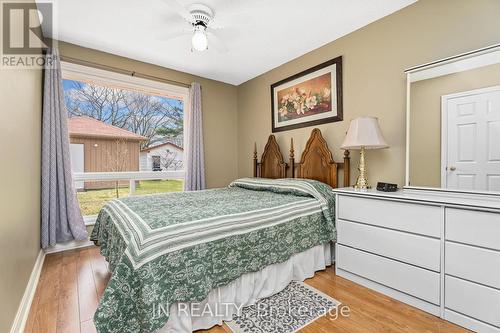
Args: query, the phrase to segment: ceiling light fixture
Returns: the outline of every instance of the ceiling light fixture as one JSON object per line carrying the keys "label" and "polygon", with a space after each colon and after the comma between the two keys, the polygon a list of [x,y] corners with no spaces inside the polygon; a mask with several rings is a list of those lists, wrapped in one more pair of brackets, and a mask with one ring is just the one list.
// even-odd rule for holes
{"label": "ceiling light fixture", "polygon": [[199,22],[197,22],[194,26],[194,32],[192,38],[192,48],[197,51],[203,51],[207,49],[208,47],[208,41],[206,32],[206,28],[207,28],[203,23]]}

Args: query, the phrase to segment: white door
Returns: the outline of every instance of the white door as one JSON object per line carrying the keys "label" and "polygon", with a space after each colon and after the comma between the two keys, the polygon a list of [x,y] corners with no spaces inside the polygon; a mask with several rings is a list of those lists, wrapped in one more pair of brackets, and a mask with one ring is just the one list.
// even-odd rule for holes
{"label": "white door", "polygon": [[500,86],[496,86],[442,97],[443,114],[442,177],[443,187],[462,190],[500,191]]}
{"label": "white door", "polygon": [[[74,172],[84,172],[84,144],[70,144],[70,155],[72,170]],[[84,189],[84,182],[82,181],[75,181],[75,188],[76,190],[80,190]]]}

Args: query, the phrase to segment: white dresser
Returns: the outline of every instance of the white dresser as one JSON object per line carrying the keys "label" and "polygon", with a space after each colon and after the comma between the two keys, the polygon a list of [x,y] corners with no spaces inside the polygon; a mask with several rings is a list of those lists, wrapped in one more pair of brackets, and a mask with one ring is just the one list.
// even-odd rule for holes
{"label": "white dresser", "polygon": [[457,324],[479,332],[500,332],[500,197],[488,195],[447,194],[443,192],[407,190],[390,193],[379,192],[375,190],[361,191],[347,188],[335,190],[337,196],[336,207],[337,226],[336,271],[338,275],[358,283]]}

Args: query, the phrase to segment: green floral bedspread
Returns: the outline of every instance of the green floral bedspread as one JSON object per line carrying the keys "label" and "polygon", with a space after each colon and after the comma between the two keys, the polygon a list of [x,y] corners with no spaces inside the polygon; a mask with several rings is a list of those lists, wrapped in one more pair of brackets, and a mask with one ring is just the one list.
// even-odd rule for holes
{"label": "green floral bedspread", "polygon": [[100,247],[101,253],[108,261],[112,275],[94,317],[94,322],[98,332],[153,332],[166,324],[169,313],[157,309],[167,309],[176,302],[193,302],[203,300],[213,288],[225,285],[245,273],[257,271],[268,265],[284,261],[294,254],[335,239],[336,235],[334,220],[334,196],[330,186],[317,181],[297,179],[286,179],[274,180],[254,178],[244,178],[234,182],[227,188],[200,191],[129,197],[112,200],[103,207],[97,219],[91,238]]}

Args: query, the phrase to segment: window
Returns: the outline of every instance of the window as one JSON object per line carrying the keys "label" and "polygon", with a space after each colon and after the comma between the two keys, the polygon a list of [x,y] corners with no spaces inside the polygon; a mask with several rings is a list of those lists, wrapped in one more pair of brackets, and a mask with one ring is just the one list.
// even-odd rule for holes
{"label": "window", "polygon": [[188,89],[163,83],[69,63],[62,63],[64,97],[68,113],[68,126],[72,166],[82,214],[86,216],[96,215],[105,202],[113,198],[131,195],[178,191],[183,189],[183,158],[184,109],[188,100]]}
{"label": "window", "polygon": [[152,156],[152,171],[161,171],[161,157],[157,155],[153,155],[155,156]]}

